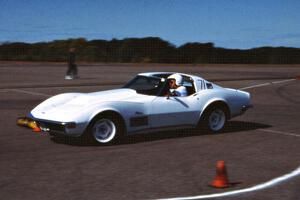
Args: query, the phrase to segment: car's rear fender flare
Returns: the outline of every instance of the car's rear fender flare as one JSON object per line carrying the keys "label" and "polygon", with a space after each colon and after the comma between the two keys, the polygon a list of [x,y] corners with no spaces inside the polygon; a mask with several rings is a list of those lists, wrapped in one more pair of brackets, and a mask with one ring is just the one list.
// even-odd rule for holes
{"label": "car's rear fender flare", "polygon": [[225,109],[226,115],[227,119],[230,119],[231,113],[230,108],[227,102],[223,99],[214,99],[208,102],[204,105],[202,110],[200,114],[198,122],[202,121],[201,120],[205,115],[207,111],[213,107],[219,107],[217,106],[224,107]]}

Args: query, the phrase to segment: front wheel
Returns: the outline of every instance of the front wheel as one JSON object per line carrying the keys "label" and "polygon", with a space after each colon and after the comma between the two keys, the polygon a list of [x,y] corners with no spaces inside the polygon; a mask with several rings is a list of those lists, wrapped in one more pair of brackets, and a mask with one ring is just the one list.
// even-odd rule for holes
{"label": "front wheel", "polygon": [[119,140],[122,135],[123,131],[122,125],[122,121],[116,116],[104,115],[105,116],[100,116],[94,119],[90,126],[89,125],[88,134],[90,138],[91,136],[93,141],[99,144],[110,144],[115,142]]}
{"label": "front wheel", "polygon": [[117,132],[117,126],[111,119],[107,119],[103,118],[105,119],[101,119],[95,122],[92,128],[92,135],[97,142],[102,143],[108,143],[112,141],[116,136]]}

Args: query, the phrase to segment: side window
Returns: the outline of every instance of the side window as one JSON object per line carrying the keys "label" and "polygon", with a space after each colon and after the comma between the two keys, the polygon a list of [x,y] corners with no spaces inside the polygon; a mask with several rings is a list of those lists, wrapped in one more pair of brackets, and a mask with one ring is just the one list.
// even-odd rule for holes
{"label": "side window", "polygon": [[195,89],[193,80],[189,77],[185,76],[183,76],[184,80],[183,81],[183,86],[185,86],[187,90],[188,94],[188,96],[193,94],[195,93]]}
{"label": "side window", "polygon": [[201,88],[200,86],[201,90],[202,90],[206,89],[205,88],[204,82],[205,81],[201,80]]}
{"label": "side window", "polygon": [[206,84],[206,88],[209,89],[213,89],[213,87],[212,83],[207,82]]}

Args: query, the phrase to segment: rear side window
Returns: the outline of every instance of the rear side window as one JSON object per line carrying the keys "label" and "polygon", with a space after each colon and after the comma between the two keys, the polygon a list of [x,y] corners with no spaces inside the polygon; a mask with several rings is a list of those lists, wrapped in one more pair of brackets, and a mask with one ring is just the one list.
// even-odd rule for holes
{"label": "rear side window", "polygon": [[207,90],[208,89],[213,89],[213,87],[212,83],[206,83]]}

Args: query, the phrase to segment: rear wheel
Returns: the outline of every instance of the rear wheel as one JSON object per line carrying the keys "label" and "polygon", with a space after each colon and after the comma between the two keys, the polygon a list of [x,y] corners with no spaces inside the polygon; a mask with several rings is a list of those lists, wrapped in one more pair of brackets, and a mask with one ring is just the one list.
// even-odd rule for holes
{"label": "rear wheel", "polygon": [[200,127],[205,130],[211,133],[217,133],[221,132],[224,128],[227,121],[227,109],[223,106],[213,106],[209,108],[208,108],[207,112],[206,110],[203,117],[200,123]]}
{"label": "rear wheel", "polygon": [[226,122],[226,115],[224,111],[222,109],[218,108],[213,110],[209,113],[208,119],[208,123],[207,125],[210,131],[213,132],[217,132],[221,131],[224,127]]}

